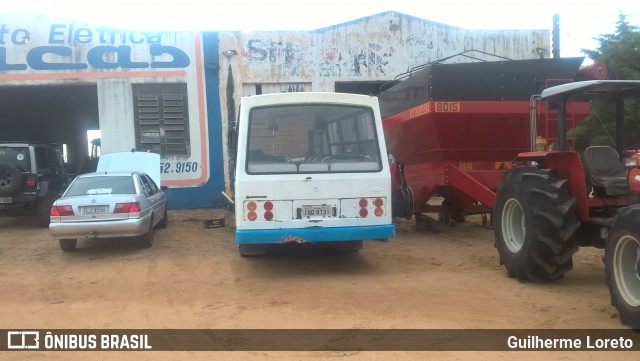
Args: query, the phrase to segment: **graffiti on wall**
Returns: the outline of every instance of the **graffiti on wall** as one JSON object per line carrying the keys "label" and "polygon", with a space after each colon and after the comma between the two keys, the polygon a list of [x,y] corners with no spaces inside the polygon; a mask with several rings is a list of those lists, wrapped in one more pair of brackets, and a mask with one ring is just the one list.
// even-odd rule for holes
{"label": "graffiti on wall", "polygon": [[[312,33],[287,33],[275,34],[267,32],[255,33],[237,40],[243,44],[242,56],[245,66],[243,70],[247,77],[257,82],[304,81],[312,80],[316,77],[323,79],[366,80],[387,79],[414,67],[447,58],[447,62],[463,62],[483,60],[495,60],[494,54],[504,57],[517,58],[529,58],[532,44],[544,47],[539,40],[545,38],[535,33],[519,31],[509,32],[502,31],[488,32],[469,31],[422,21],[407,22],[401,27],[390,28],[387,21],[372,21],[363,29],[361,24]],[[476,49],[477,59],[459,54]]]}
{"label": "graffiti on wall", "polygon": [[405,39],[405,46],[407,57],[407,71],[414,67],[445,59],[446,57],[448,62],[466,62],[471,60],[454,56],[457,54],[467,50],[472,50],[467,48],[465,43],[459,39],[459,34],[446,31],[442,29],[428,29],[418,33],[412,33]]}
{"label": "graffiti on wall", "polygon": [[406,48],[408,64],[409,69],[414,67],[420,65],[427,63],[431,61],[431,54],[433,51],[434,45],[431,40],[427,40],[423,34],[412,34],[407,37],[405,44],[406,44]]}
{"label": "graffiti on wall", "polygon": [[326,46],[321,48],[320,53],[318,69],[319,75],[326,78],[343,76],[352,77],[378,77],[385,76],[394,69],[389,69],[389,59],[395,54],[395,48],[391,46],[382,44],[375,42],[369,42],[366,47],[354,45],[349,45],[341,49],[331,45]]}
{"label": "graffiti on wall", "polygon": [[517,59],[531,58],[530,49],[534,42],[530,37],[517,34],[510,36],[504,32],[492,34],[488,33],[468,32],[451,33],[441,30],[423,32],[410,34],[405,41],[405,48],[407,59],[407,71],[414,67],[446,59],[446,63],[460,63],[476,61],[490,61],[505,57]]}
{"label": "graffiti on wall", "polygon": [[242,55],[243,55],[248,62],[257,67],[261,65],[270,67],[273,71],[277,71],[280,76],[296,77],[301,76],[301,72],[303,60],[302,57],[303,52],[300,44],[289,41],[282,41],[263,39],[249,39]]}
{"label": "graffiti on wall", "polygon": [[283,77],[304,77],[304,69],[315,69],[320,76],[326,78],[345,76],[350,77],[379,77],[394,73],[396,69],[390,69],[389,61],[396,51],[394,46],[377,42],[371,41],[363,45],[348,45],[344,47],[337,47],[332,43],[321,45],[318,49],[318,57],[313,58],[314,49],[310,49],[295,41],[281,41],[277,40],[253,38],[247,41],[242,55],[249,64],[250,68],[270,72],[272,77],[276,78]]}
{"label": "graffiti on wall", "polygon": [[303,84],[289,84],[289,85],[281,89],[281,93],[285,93],[306,92],[305,85]]}

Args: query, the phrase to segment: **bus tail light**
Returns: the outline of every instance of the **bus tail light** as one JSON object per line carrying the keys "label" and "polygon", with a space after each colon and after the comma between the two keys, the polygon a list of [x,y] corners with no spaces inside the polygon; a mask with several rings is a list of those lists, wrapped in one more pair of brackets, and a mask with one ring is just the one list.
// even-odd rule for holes
{"label": "bus tail light", "polygon": [[266,201],[263,205],[265,211],[263,216],[265,220],[270,221],[273,219],[273,212],[272,214],[273,207],[273,203],[270,201]]}
{"label": "bus tail light", "polygon": [[364,218],[368,216],[368,212],[367,207],[369,202],[368,201],[366,198],[361,198],[359,202],[360,209],[359,212],[360,217]]}
{"label": "bus tail light", "polygon": [[[250,221],[256,221],[260,212],[258,203],[251,201],[246,204],[246,208],[248,212],[247,215],[247,219]],[[270,201],[266,201],[259,207],[263,207],[262,219],[267,221],[271,221],[273,219],[274,215],[272,211],[275,205]]]}
{"label": "bus tail light", "polygon": [[255,221],[257,218],[257,214],[255,211],[257,208],[257,204],[253,201],[249,201],[251,202],[246,203],[246,208],[248,211],[247,215],[247,219],[250,221]]}
{"label": "bus tail light", "polygon": [[366,198],[361,198],[358,203],[359,207],[360,207],[359,212],[359,217],[366,218],[369,214],[369,210],[368,208],[370,204],[374,206],[373,210],[373,214],[377,217],[382,217],[384,214],[384,210],[383,208],[384,204],[384,200],[381,198],[377,198],[371,201]]}
{"label": "bus tail light", "polygon": [[384,214],[384,209],[383,211],[382,207],[384,204],[383,200],[380,198],[376,198],[374,202],[375,207],[376,207],[374,211],[375,216],[380,217]]}
{"label": "bus tail light", "polygon": [[368,214],[368,210],[365,208],[361,208],[359,212],[359,215],[363,218],[367,217]]}

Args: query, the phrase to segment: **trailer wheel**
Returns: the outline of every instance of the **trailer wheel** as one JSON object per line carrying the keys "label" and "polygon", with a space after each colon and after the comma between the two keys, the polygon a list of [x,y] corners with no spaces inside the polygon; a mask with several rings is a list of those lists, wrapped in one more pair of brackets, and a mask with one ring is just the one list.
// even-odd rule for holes
{"label": "trailer wheel", "polygon": [[621,322],[630,326],[635,329],[640,329],[640,206],[631,206],[620,211],[610,231],[605,248],[605,279],[611,295],[611,304],[618,309]]}
{"label": "trailer wheel", "polygon": [[437,222],[432,218],[425,214],[419,213],[415,215],[415,224],[417,232],[424,232],[429,231],[433,233],[437,233],[438,231]]}
{"label": "trailer wheel", "polygon": [[579,248],[578,242],[574,235],[580,224],[574,209],[575,199],[571,195],[564,179],[559,179],[553,170],[546,169],[540,170],[534,167],[521,167],[506,173],[503,181],[498,188],[493,210],[495,246],[500,256],[500,263],[504,264],[510,277],[517,277],[521,282],[530,280],[541,282],[558,280],[572,268],[572,256]]}
{"label": "trailer wheel", "polygon": [[404,218],[408,220],[412,219],[413,213],[414,204],[413,197],[413,192],[411,188],[406,186],[401,189],[393,190],[392,193],[392,217],[396,218]]}
{"label": "trailer wheel", "polygon": [[[438,214],[439,221],[440,221],[446,224],[449,224],[451,220],[460,223],[465,223],[465,213],[463,209],[454,205],[451,210],[447,211],[444,210]],[[452,206],[452,203],[447,200],[442,201],[442,206]]]}

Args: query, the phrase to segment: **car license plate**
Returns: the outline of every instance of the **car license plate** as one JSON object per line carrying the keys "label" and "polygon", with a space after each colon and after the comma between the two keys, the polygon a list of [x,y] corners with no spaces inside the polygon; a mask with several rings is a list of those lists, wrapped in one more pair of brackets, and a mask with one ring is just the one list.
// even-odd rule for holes
{"label": "car license plate", "polygon": [[4,204],[12,203],[12,197],[0,197],[0,203],[6,203]]}
{"label": "car license plate", "polygon": [[329,205],[307,205],[302,207],[302,217],[330,217],[332,214],[332,207]]}
{"label": "car license plate", "polygon": [[107,213],[108,209],[108,205],[96,205],[94,206],[83,206],[79,207],[80,209],[80,213],[85,215],[92,214],[102,214]]}

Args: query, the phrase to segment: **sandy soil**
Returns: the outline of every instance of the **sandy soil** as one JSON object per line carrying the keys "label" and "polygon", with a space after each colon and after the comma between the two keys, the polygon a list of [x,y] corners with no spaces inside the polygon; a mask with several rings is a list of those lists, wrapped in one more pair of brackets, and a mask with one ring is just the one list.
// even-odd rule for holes
{"label": "sandy soil", "polygon": [[[234,240],[233,215],[221,209],[170,211],[169,228],[156,231],[154,247],[140,250],[126,239],[81,240],[75,253],[63,253],[46,229],[36,228],[32,218],[0,218],[0,329],[51,328],[187,328],[221,329],[228,328],[463,328],[622,328],[616,310],[610,304],[608,290],[604,283],[603,250],[583,248],[574,257],[574,269],[561,280],[550,284],[520,283],[507,277],[494,248],[492,231],[481,226],[480,216],[468,217],[466,223],[440,224],[438,233],[417,233],[413,221],[398,221],[397,237],[387,243],[371,241],[358,253],[340,254],[314,249],[286,250],[261,258],[240,258]],[[386,352],[226,352],[214,354],[215,359],[264,359],[275,356],[281,359],[479,359],[512,358],[515,354],[467,352],[434,353]],[[141,359],[212,358],[210,353],[76,353],[56,352],[47,354],[46,359],[111,359],[132,358]],[[554,352],[549,357],[566,359],[611,358],[611,353]],[[3,359],[42,359],[43,353],[4,353]],[[225,216],[227,228],[204,228],[203,220]],[[539,359],[540,353],[524,352],[518,358]],[[637,357],[637,353],[614,353],[616,359]]]}

